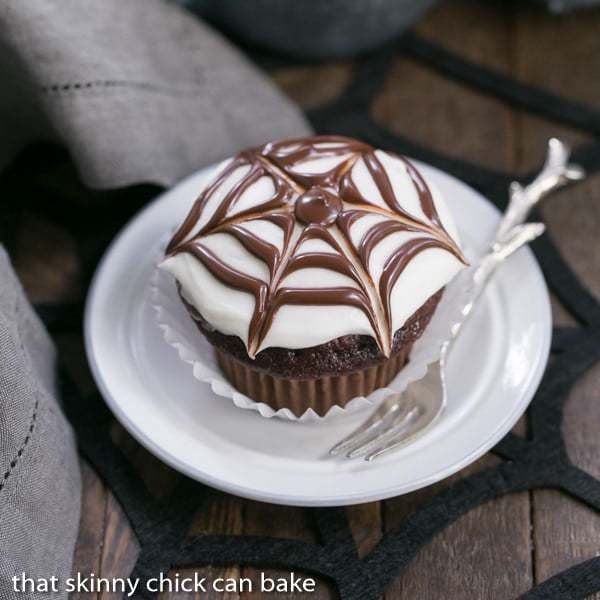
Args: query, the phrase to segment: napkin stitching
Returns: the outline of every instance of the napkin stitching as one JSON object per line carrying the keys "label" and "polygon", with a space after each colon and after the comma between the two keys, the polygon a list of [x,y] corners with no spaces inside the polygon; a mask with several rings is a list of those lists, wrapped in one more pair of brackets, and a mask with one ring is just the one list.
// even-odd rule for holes
{"label": "napkin stitching", "polygon": [[34,432],[37,419],[37,415],[39,404],[39,398],[35,403],[27,434],[24,439],[23,443],[10,463],[6,472],[4,473],[0,482],[0,492],[5,487],[6,482],[18,464],[20,459]]}
{"label": "napkin stitching", "polygon": [[[29,423],[27,433],[22,444],[10,462],[8,468],[2,476],[0,483],[0,492],[1,492],[10,476],[19,463],[19,460],[23,454],[34,432],[37,419],[38,410],[40,401],[38,396],[33,406],[33,411]],[[21,328],[22,321],[27,320],[31,322],[30,316],[23,308],[22,304],[18,303],[17,298],[15,293],[15,303],[12,311],[15,317],[16,331],[17,342],[25,362],[25,368],[31,373],[31,358],[24,344]],[[38,387],[36,394],[41,393]]]}
{"label": "napkin stitching", "polygon": [[183,96],[196,97],[202,86],[198,83],[190,84],[195,89],[172,88],[167,85],[142,81],[107,79],[80,82],[58,83],[46,85],[40,87],[42,93],[47,94],[59,94],[65,92],[74,92],[102,88],[131,88],[139,90],[165,94],[175,96]]}
{"label": "napkin stitching", "polygon": [[[141,479],[109,434],[111,418],[106,405],[98,394],[87,396],[72,383],[63,390],[67,410],[79,432],[82,451],[114,492],[133,526],[141,547],[136,572],[145,578],[170,566],[233,565],[282,566],[314,573],[334,582],[341,597],[350,600],[381,597],[386,586],[403,571],[416,554],[439,532],[475,507],[507,493],[544,487],[556,488],[596,510],[600,510],[598,481],[578,470],[569,462],[560,428],[564,416],[562,410],[569,388],[600,356],[592,342],[597,338],[598,304],[565,263],[549,237],[535,243],[535,251],[554,291],[565,306],[584,326],[574,334],[555,336],[555,362],[549,366],[544,385],[537,394],[528,416],[532,431],[527,439],[510,434],[494,448],[494,453],[504,460],[501,464],[468,476],[418,507],[395,528],[387,523],[385,537],[359,563],[344,545],[352,536],[336,537],[337,532],[348,526],[343,508],[314,509],[321,544],[290,545],[291,541],[265,537],[229,536],[200,536],[181,547],[200,502],[205,501],[206,487],[184,477],[168,499],[156,499],[148,492]],[[393,134],[371,119],[367,111],[378,88],[372,85],[374,67],[380,68],[380,63],[367,62],[354,73],[354,87],[345,92],[347,99],[311,113],[311,120],[321,134],[330,131],[367,137],[369,141],[415,155],[469,181],[492,198],[497,205],[505,205],[506,186],[513,175],[490,170],[448,157]],[[567,589],[573,597],[583,597],[598,589],[600,557],[595,557],[547,579],[520,598],[564,598]],[[598,143],[591,142],[576,149],[574,157],[594,173],[600,169]],[[529,96],[526,103],[532,112],[539,113],[545,108],[538,95]],[[511,79],[504,100],[514,104],[520,102]],[[439,54],[416,57],[422,62],[439,62]],[[358,106],[352,99],[366,90],[368,98]],[[486,72],[479,71],[474,85],[479,88]],[[564,112],[556,118],[563,123]],[[490,86],[486,83],[485,90],[491,95]],[[60,307],[69,315],[70,307]],[[70,383],[65,375],[62,384]],[[547,458],[550,449],[554,460]],[[578,348],[585,343],[584,353]]]}

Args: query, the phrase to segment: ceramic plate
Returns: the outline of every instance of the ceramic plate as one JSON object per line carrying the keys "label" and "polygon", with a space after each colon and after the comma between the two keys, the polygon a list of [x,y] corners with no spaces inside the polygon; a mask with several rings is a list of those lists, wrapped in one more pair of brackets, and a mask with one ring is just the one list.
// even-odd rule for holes
{"label": "ceramic plate", "polygon": [[[194,379],[190,368],[163,339],[151,309],[149,287],[158,245],[166,232],[181,221],[196,196],[205,169],[193,175],[152,202],[132,220],[110,246],[97,271],[87,299],[85,333],[88,358],[100,390],[115,415],[141,444],[172,467],[211,486],[237,495],[280,504],[319,506],[354,504],[395,496],[429,485],[460,470],[486,452],[509,431],[527,407],[541,379],[550,350],[551,314],[547,289],[538,265],[529,248],[522,249],[500,268],[454,348],[448,366],[449,403],[442,417],[420,438],[411,445],[371,463],[328,458],[327,449],[358,425],[367,415],[363,412],[319,422],[294,422],[264,418],[255,412],[236,408],[230,400],[213,394],[208,385]],[[487,248],[500,214],[484,197],[454,178],[425,164],[418,165],[443,191],[466,246],[480,252]]]}

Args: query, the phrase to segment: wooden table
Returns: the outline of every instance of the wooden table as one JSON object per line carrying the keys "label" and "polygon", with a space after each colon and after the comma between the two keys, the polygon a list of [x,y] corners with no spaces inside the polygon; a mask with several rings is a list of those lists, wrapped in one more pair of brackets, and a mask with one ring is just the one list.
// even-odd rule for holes
{"label": "wooden table", "polygon": [[[419,553],[407,570],[388,589],[385,597],[421,600],[514,598],[555,573],[600,552],[600,515],[555,490],[541,490],[511,495],[475,509],[446,529]],[[418,33],[468,58],[563,95],[600,107],[600,10],[557,19],[522,3],[482,2],[455,0],[441,3],[417,28]],[[584,136],[516,110],[443,77],[406,58],[398,58],[388,81],[372,108],[375,118],[393,130],[452,156],[512,172],[524,172],[538,165],[548,136],[556,135],[577,144]],[[73,569],[108,577],[127,575],[135,561],[137,544],[117,503],[91,469],[82,464],[84,487],[80,534]],[[600,244],[597,239],[600,228],[600,177],[592,177],[584,184],[549,201],[543,209],[550,230],[570,264],[596,295],[600,297]],[[265,534],[309,540],[314,535],[309,510],[261,504],[214,492],[208,510],[198,515],[193,531],[229,534]],[[58,228],[33,220],[30,226],[37,232],[38,244],[19,255],[16,265],[32,300],[62,300],[78,293],[78,264],[71,258],[69,240]],[[575,463],[600,478],[600,364],[577,383],[566,406],[565,433],[569,452]],[[347,508],[347,512],[360,553],[368,552],[385,529],[393,527],[410,511],[453,480],[499,461],[489,454],[449,480],[403,497]],[[312,66],[285,67],[272,72],[277,83],[306,110],[318,107],[339,95],[353,70],[352,60]],[[164,493],[176,475],[144,451],[115,424],[114,434],[157,494]],[[83,385],[92,385],[81,354],[81,339],[62,339],[61,348]],[[203,575],[257,576],[256,569],[219,568],[202,569]],[[554,301],[554,316],[556,324],[571,324],[567,313]],[[319,581],[315,598],[336,596],[328,584]],[[57,267],[49,275],[48,263]],[[523,433],[523,421],[516,428]]]}

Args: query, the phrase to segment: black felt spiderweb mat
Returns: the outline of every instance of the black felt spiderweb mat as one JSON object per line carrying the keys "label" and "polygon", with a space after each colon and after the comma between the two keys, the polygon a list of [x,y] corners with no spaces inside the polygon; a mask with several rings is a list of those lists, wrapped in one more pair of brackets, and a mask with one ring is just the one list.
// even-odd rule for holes
{"label": "black felt spiderweb mat", "polygon": [[[118,498],[139,540],[140,552],[133,576],[147,578],[169,570],[170,566],[237,565],[275,567],[315,574],[332,582],[344,600],[377,599],[430,539],[464,514],[488,501],[518,491],[549,487],[559,489],[600,512],[600,482],[573,464],[568,457],[561,430],[564,403],[573,384],[600,359],[600,306],[561,257],[549,234],[534,243],[534,250],[543,269],[548,285],[579,325],[555,330],[551,364],[528,412],[529,437],[522,438],[510,433],[492,451],[503,460],[499,464],[461,479],[410,514],[395,529],[386,531],[371,552],[360,559],[343,509],[313,509],[319,539],[317,543],[264,537],[202,535],[188,538],[189,526],[208,492],[202,485],[182,477],[167,500],[157,500],[144,486],[141,479],[108,434],[112,417],[97,393],[83,396],[74,384],[64,378],[65,408],[78,434],[81,450]],[[600,111],[553,95],[467,61],[412,34],[362,60],[342,95],[330,104],[308,114],[317,132],[345,134],[418,158],[451,173],[475,187],[501,207],[506,201],[506,188],[513,175],[450,158],[391,132],[372,119],[370,106],[384,82],[396,54],[403,53],[441,73],[524,110],[600,137]],[[139,206],[158,190],[148,185],[117,192],[127,201],[110,203],[121,208],[107,213],[101,200],[93,229],[82,228],[81,209],[37,207],[67,227],[77,241],[79,254],[90,275],[100,254],[113,234]],[[600,555],[558,574],[538,585],[521,598],[583,598],[600,589]],[[61,305],[42,305],[38,307],[52,333],[81,332],[81,303]],[[591,173],[600,170],[600,142],[594,141],[575,149],[573,158]],[[0,216],[10,232],[20,217],[18,207],[4,206]],[[36,156],[28,156],[29,168]]]}

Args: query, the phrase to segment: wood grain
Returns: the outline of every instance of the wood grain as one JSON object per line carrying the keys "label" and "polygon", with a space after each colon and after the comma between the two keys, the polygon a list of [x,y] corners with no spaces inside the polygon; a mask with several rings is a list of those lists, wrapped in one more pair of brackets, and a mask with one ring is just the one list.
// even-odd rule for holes
{"label": "wood grain", "polygon": [[[476,508],[435,537],[385,593],[388,600],[488,599],[513,598],[569,565],[596,554],[600,537],[600,517],[557,491],[545,490],[509,496]],[[574,98],[600,105],[600,13],[588,13],[557,20],[521,3],[454,1],[440,3],[417,28],[420,34],[468,58]],[[509,108],[505,104],[443,77],[403,57],[395,62],[390,77],[372,109],[376,119],[395,131],[448,154],[491,167],[524,172],[539,164],[547,137],[557,134],[573,142],[584,140],[586,136]],[[74,570],[121,575],[130,567],[137,549],[117,504],[91,470],[83,465],[84,489],[80,538],[75,555]],[[600,223],[600,183],[597,178],[547,203],[543,213],[568,260],[594,293],[600,298],[600,245],[596,242]],[[316,534],[310,511],[249,502],[215,492],[206,511],[198,515],[191,532],[279,536],[313,541]],[[595,368],[576,385],[567,404],[564,427],[569,454],[579,466],[599,478],[600,368]],[[346,510],[361,556],[377,543],[383,529],[395,528],[407,514],[456,479],[495,463],[498,459],[488,455],[451,479],[421,491],[381,503],[350,507]],[[316,108],[339,94],[353,70],[351,61],[324,65],[279,69],[272,74],[283,89],[306,109]],[[125,433],[116,431],[116,437],[145,475],[146,484],[158,494],[172,475],[147,459]],[[77,266],[70,266],[63,279],[26,276],[27,285],[39,298],[64,297]],[[259,569],[213,566],[198,571],[210,578],[245,575],[257,581]],[[315,598],[336,597],[329,584],[320,580]],[[214,595],[208,597],[255,600],[261,593]],[[555,318],[562,323],[572,323],[558,304],[554,304]],[[24,271],[37,273],[31,263],[23,262]],[[297,598],[268,593],[267,598]],[[268,569],[270,577],[287,573]],[[524,433],[522,422],[516,431]]]}
{"label": "wood grain", "polygon": [[[86,463],[82,463],[82,480],[83,486],[81,516],[79,537],[75,551],[72,572],[75,577],[80,572],[82,577],[127,577],[134,566],[138,551],[138,547],[128,522],[115,498],[106,488],[103,483]],[[106,600],[121,597],[121,594],[104,592],[94,593],[83,592],[72,594],[73,598]]]}
{"label": "wood grain", "polygon": [[67,302],[77,300],[82,294],[81,270],[74,241],[64,229],[33,214],[25,212],[17,240],[15,270],[32,303],[55,302]]}
{"label": "wood grain", "polygon": [[364,504],[346,507],[346,513],[354,541],[356,545],[359,557],[363,557],[369,553],[377,543],[381,537],[383,527],[382,502],[372,502]]}
{"label": "wood grain", "polygon": [[[244,515],[244,535],[264,535],[315,542],[317,538],[313,516],[309,510],[298,507],[287,507],[251,501],[246,501]],[[246,600],[269,599],[280,600],[298,598],[299,594],[271,593],[256,591],[259,587],[260,572],[264,572],[267,577],[275,578],[289,576],[289,572],[284,570],[263,568],[259,569],[246,567],[242,571],[245,576],[251,578],[254,583],[254,593],[241,595]],[[316,600],[323,600],[336,597],[329,583],[321,579],[316,579],[317,584],[315,592],[310,593],[310,597]],[[312,576],[309,574],[302,574],[306,576]]]}
{"label": "wood grain", "polygon": [[[100,566],[97,575],[106,578],[126,578],[132,571],[138,555],[138,545],[127,519],[118,503],[112,494],[108,493],[107,497],[104,533],[105,538],[100,559]],[[98,597],[103,600],[119,599],[123,596],[121,592],[101,592]]]}
{"label": "wood grain", "polygon": [[353,69],[351,62],[341,61],[336,63],[310,66],[298,66],[281,68],[271,73],[276,81],[286,92],[303,110],[308,111],[322,106],[328,102],[333,101],[343,90],[351,78]]}
{"label": "wood grain", "polygon": [[[600,106],[600,36],[600,13],[596,12],[571,16],[566,19],[554,19],[527,10],[520,21],[516,36],[517,74],[522,79],[533,82],[549,90],[595,106]],[[599,554],[600,516],[584,505],[556,490],[539,490],[532,493],[532,502],[535,580],[539,582],[576,563]],[[565,258],[595,295],[600,299],[600,245],[598,235],[600,224],[600,177],[594,175],[584,183],[550,200],[543,208],[544,217]],[[600,367],[596,366],[575,384],[566,405],[563,430],[570,458],[579,466],[596,477],[600,476],[600,440],[598,433],[600,426]],[[547,136],[559,134],[574,143],[587,140],[586,136],[524,114],[520,121],[521,168],[528,168],[536,163],[540,147]],[[574,40],[569,44],[555,44],[555,40]],[[600,599],[600,592],[592,597]]]}
{"label": "wood grain", "polygon": [[[410,59],[402,57],[397,59],[392,73],[373,108],[375,118],[387,127],[424,145],[453,157],[470,160],[489,167],[511,169],[513,165],[514,141],[513,114],[497,99],[483,95],[461,84],[446,78]],[[466,58],[503,70],[510,69],[510,41],[507,22],[510,16],[500,3],[483,3],[459,0],[438,4],[417,28],[417,32],[425,38],[436,42]]]}
{"label": "wood grain", "polygon": [[[241,499],[218,492],[214,492],[211,496],[205,508],[197,516],[190,530],[190,535],[207,535],[211,534],[232,535],[241,535],[243,531],[243,503]],[[223,567],[216,565],[202,568],[191,569],[172,569],[171,574],[179,573],[180,577],[192,577],[194,573],[206,578],[206,593],[200,592],[196,594],[188,593],[182,593],[162,594],[161,597],[177,599],[190,598],[206,600],[239,600],[240,594],[236,592],[218,592],[214,590],[215,581],[220,578],[224,580],[229,578],[240,579],[242,570],[238,567]]]}
{"label": "wood grain", "polygon": [[[99,573],[100,569],[102,549],[104,544],[107,497],[107,492],[103,483],[86,462],[81,461],[82,487],[81,514],[78,540],[74,553],[73,566],[73,573]],[[72,599],[77,600],[82,599],[95,600],[98,594],[73,593]]]}
{"label": "wood grain", "polygon": [[[443,597],[457,600],[474,598],[491,599],[516,597],[532,586],[532,571],[530,537],[530,509],[528,493],[522,493],[500,499],[473,510],[439,534],[421,550],[402,576],[391,585],[386,594],[386,599],[437,600],[443,589]],[[484,96],[456,82],[442,79],[424,66],[402,59],[398,64],[376,109],[377,117],[393,123],[397,131],[453,156],[491,167],[508,170],[514,169],[516,136],[513,111],[500,101]],[[507,72],[511,70],[511,13],[500,3],[461,2],[440,4],[417,29],[420,34],[470,59]],[[384,521],[386,530],[396,527],[408,513],[420,506],[435,492],[445,488],[452,481],[495,463],[497,459],[487,455],[454,477],[430,488],[385,502]]]}

